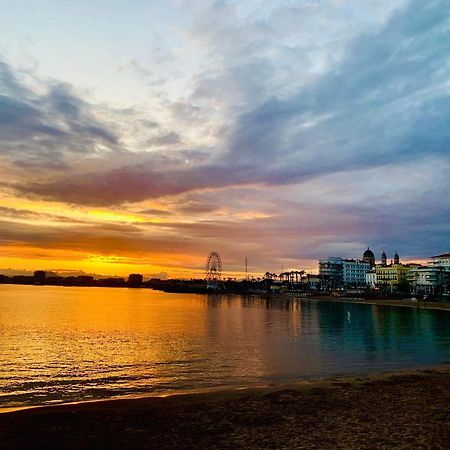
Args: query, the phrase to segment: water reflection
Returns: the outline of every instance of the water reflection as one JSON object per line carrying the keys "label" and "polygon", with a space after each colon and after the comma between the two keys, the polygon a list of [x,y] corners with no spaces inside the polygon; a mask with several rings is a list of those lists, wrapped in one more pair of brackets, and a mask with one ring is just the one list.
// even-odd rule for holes
{"label": "water reflection", "polygon": [[294,380],[303,377],[321,377],[339,373],[364,372],[447,362],[450,358],[450,316],[448,312],[293,299],[277,300],[254,296],[182,295],[130,289],[43,287],[1,285],[0,290],[0,405],[35,404],[211,386]]}

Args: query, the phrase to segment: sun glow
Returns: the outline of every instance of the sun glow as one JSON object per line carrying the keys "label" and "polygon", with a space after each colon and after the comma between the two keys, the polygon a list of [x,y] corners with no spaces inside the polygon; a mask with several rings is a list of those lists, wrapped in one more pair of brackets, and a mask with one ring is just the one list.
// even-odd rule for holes
{"label": "sun glow", "polygon": [[132,214],[116,212],[117,211],[95,210],[91,210],[87,212],[87,215],[96,219],[104,221],[119,222],[133,223],[140,222],[148,222],[150,219],[145,218],[141,216]]}

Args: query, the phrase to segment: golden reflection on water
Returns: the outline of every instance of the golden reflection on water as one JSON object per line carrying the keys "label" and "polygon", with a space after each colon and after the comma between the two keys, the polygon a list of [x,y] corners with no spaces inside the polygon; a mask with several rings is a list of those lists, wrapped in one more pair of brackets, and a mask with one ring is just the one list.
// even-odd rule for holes
{"label": "golden reflection on water", "polygon": [[133,371],[145,361],[153,361],[162,364],[152,367],[152,381],[158,383],[158,372],[165,372],[164,362],[184,360],[184,345],[189,345],[189,341],[203,335],[205,330],[204,309],[199,301],[185,301],[183,296],[167,299],[167,294],[145,290],[89,288],[2,286],[2,315],[8,317],[8,323],[0,323],[12,340],[10,350],[11,366],[18,369],[17,373],[8,373],[12,377],[34,371],[41,374],[44,379],[62,376],[84,376],[86,370],[92,370],[91,376],[95,379],[97,374],[104,374],[104,365],[114,368],[126,367]]}
{"label": "golden reflection on water", "polygon": [[444,317],[394,309],[356,305],[288,300],[270,300],[254,297],[178,294],[170,294],[144,289],[129,289],[0,285],[0,406],[15,406],[87,399],[225,385],[237,385],[329,375],[337,373],[398,367],[423,361],[439,361],[449,355],[448,315]]}

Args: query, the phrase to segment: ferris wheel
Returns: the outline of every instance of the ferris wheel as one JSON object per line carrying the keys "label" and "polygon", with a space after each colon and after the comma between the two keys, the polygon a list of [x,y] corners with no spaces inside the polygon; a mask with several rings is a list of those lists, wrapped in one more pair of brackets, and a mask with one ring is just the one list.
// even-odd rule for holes
{"label": "ferris wheel", "polygon": [[221,279],[222,265],[220,256],[218,252],[213,251],[209,253],[206,263],[206,281],[217,281]]}

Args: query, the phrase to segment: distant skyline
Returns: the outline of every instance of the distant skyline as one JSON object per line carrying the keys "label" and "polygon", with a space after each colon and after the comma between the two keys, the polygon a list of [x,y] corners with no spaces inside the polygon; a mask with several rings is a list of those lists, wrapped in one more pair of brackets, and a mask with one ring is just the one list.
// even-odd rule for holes
{"label": "distant skyline", "polygon": [[316,270],[318,258],[333,256],[359,258],[369,245],[378,260],[383,249],[389,256],[397,250],[404,261],[421,260],[450,251],[450,39],[450,2],[442,0],[332,0],[174,1],[104,0],[69,2],[45,0],[0,2],[0,269],[77,271],[125,276],[132,272],[187,277],[201,275],[209,251],[221,253],[226,273],[243,273],[245,256],[251,273],[280,272],[282,267]]}

